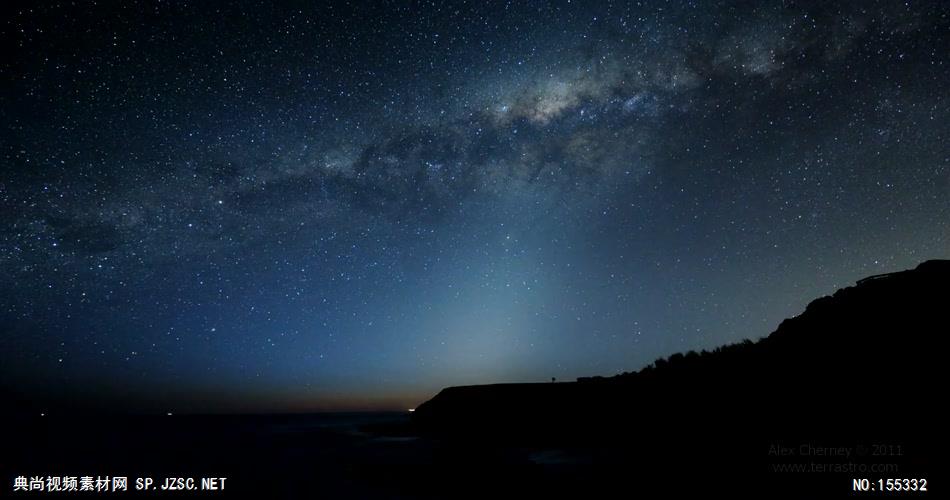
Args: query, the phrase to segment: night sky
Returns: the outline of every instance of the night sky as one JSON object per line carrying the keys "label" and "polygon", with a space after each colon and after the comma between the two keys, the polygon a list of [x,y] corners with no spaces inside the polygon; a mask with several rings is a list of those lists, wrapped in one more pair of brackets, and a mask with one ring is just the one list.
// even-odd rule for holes
{"label": "night sky", "polygon": [[944,2],[844,2],[837,6],[805,2],[409,3],[132,2],[28,2],[3,5],[0,110],[0,377],[35,408],[84,407],[154,411],[290,411],[411,408],[447,385],[562,380],[636,370],[660,356],[763,336],[812,300],[869,275],[912,267],[925,259],[950,257],[950,168],[948,114],[950,9]]}

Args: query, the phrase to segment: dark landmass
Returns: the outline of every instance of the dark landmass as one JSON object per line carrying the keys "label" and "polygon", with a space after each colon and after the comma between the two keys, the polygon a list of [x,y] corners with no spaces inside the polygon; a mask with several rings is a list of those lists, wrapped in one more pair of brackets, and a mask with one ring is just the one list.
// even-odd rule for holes
{"label": "dark landmass", "polygon": [[[949,332],[947,311],[950,304],[950,261],[928,261],[912,270],[870,277],[811,303],[800,316],[783,321],[775,332],[762,340],[725,346],[710,352],[676,354],[637,371],[608,378],[591,377],[568,383],[505,384],[448,388],[417,408],[412,418],[419,431],[458,441],[501,441],[508,444],[574,450],[607,467],[615,466],[641,477],[722,481],[745,490],[752,484],[768,488],[780,485],[787,492],[822,484],[815,494],[851,492],[851,477],[925,477],[936,449],[939,340]],[[852,449],[851,457],[803,456],[801,446]],[[781,474],[774,467],[805,462],[811,472]],[[783,457],[780,450],[792,448],[796,453]],[[882,444],[897,445],[898,449],[873,448]],[[875,468],[892,468],[890,473],[870,471]],[[708,485],[686,483],[704,491]]]}

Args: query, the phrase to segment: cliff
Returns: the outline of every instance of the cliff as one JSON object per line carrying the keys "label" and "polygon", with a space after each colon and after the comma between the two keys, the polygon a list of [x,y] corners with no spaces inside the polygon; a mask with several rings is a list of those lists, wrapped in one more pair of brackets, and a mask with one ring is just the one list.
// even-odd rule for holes
{"label": "cliff", "polygon": [[881,433],[927,432],[921,424],[934,420],[934,395],[926,392],[936,382],[940,339],[950,331],[950,260],[928,261],[911,270],[866,278],[851,286],[811,302],[800,316],[785,320],[765,339],[720,347],[710,352],[678,354],[659,360],[637,372],[607,378],[591,377],[568,383],[506,384],[447,388],[417,408],[412,420],[424,432],[457,438],[516,440],[537,443],[584,443],[630,439],[642,442],[652,433],[708,440],[710,435],[740,431],[748,435],[770,436],[783,432],[856,434],[873,429]]}

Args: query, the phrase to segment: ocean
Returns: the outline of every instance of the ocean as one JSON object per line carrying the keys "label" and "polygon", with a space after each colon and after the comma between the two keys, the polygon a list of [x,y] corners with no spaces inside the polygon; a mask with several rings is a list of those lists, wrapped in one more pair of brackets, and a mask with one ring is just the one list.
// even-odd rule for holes
{"label": "ocean", "polygon": [[5,421],[0,468],[6,483],[0,491],[20,495],[50,494],[83,495],[83,487],[107,485],[98,494],[110,493],[108,497],[156,497],[193,496],[208,498],[370,498],[393,499],[482,497],[497,493],[497,487],[510,491],[511,486],[534,489],[533,484],[548,485],[577,475],[579,463],[562,450],[503,448],[472,442],[459,446],[399,431],[409,418],[408,413],[330,413],[297,415],[202,415],[75,417],[40,416]]}

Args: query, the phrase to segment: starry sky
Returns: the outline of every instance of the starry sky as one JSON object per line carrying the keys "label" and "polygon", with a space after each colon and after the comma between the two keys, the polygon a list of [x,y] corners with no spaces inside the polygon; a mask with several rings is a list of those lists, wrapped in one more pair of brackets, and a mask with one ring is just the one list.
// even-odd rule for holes
{"label": "starry sky", "polygon": [[150,411],[302,411],[411,408],[447,385],[562,380],[636,370],[658,357],[766,335],[812,300],[867,275],[909,268],[926,259],[950,257],[950,161],[948,157],[948,5],[941,2],[385,2],[100,2],[3,3],[0,97],[0,378],[32,408],[128,408]]}

